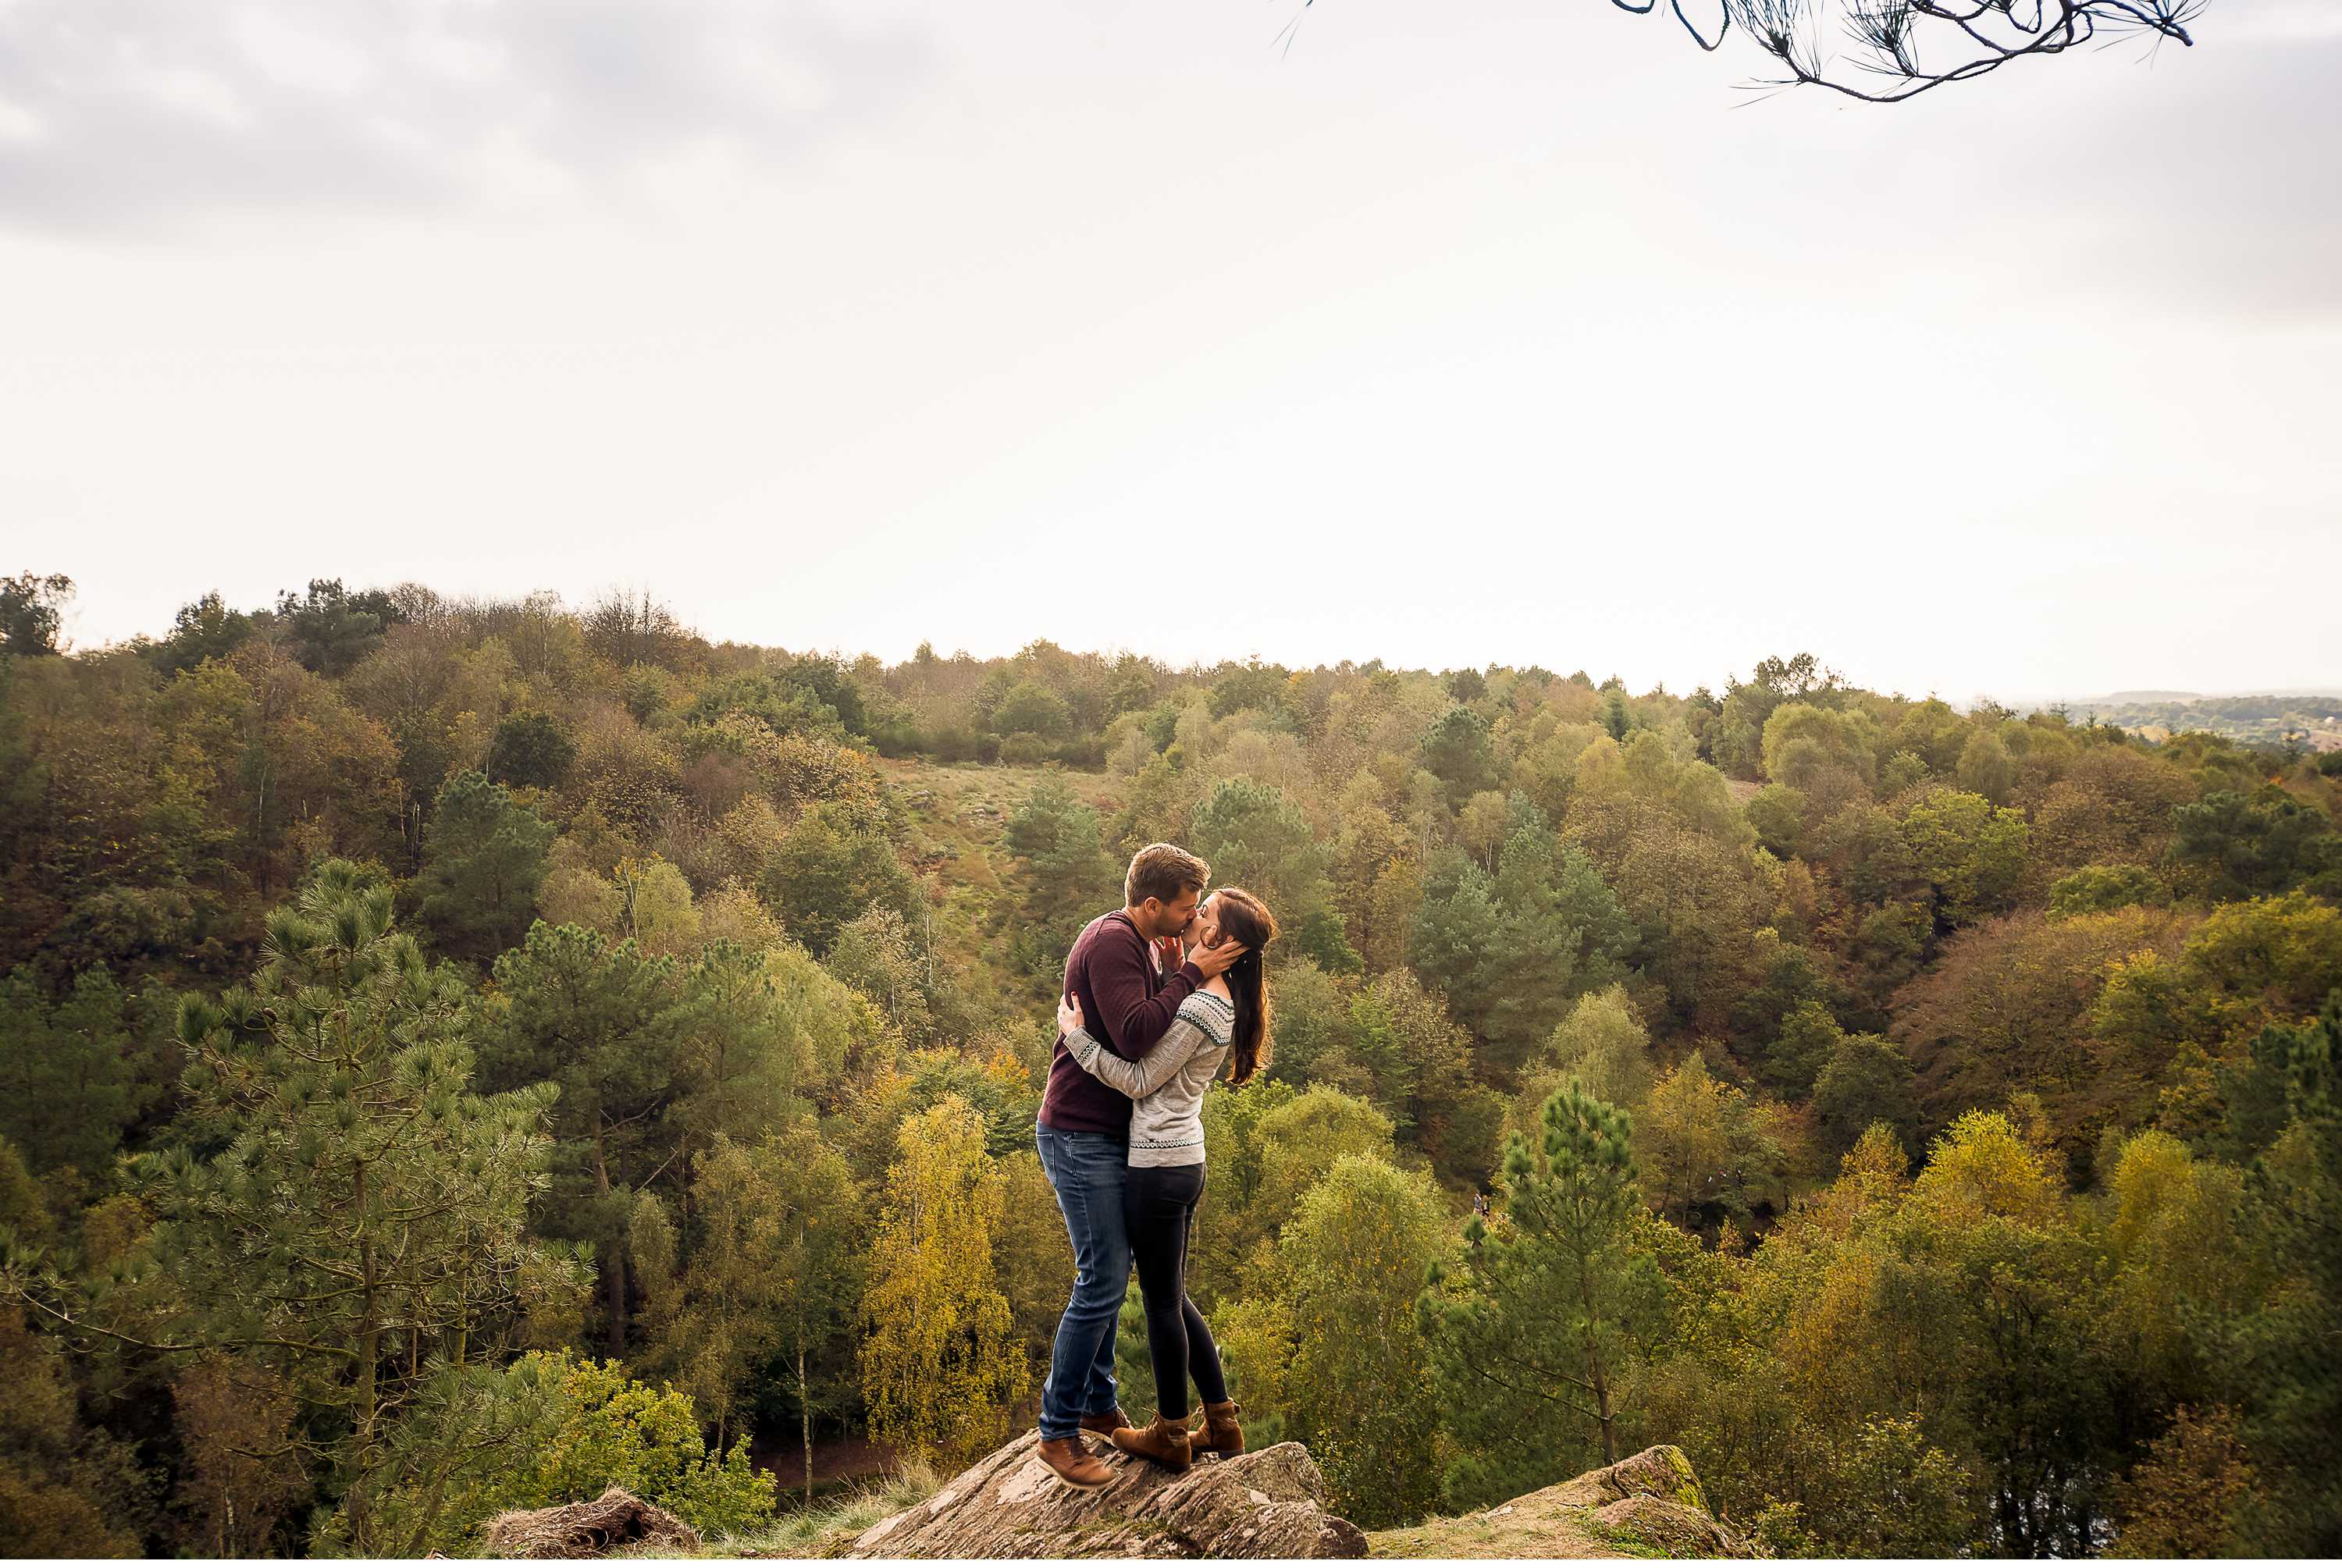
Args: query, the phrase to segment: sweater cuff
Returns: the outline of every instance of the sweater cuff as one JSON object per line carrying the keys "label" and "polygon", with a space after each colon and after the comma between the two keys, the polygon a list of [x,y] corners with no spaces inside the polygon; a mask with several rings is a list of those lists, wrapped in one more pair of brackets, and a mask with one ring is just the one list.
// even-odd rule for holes
{"label": "sweater cuff", "polygon": [[1192,961],[1185,961],[1174,974],[1173,977],[1186,980],[1191,991],[1200,990],[1206,982],[1203,973]]}

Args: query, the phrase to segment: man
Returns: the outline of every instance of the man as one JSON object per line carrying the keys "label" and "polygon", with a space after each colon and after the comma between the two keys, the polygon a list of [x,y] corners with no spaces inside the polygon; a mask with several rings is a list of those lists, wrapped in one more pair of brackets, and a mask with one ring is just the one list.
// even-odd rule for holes
{"label": "man", "polygon": [[[1068,1483],[1086,1490],[1106,1484],[1112,1473],[1081,1443],[1083,1430],[1106,1434],[1131,1423],[1119,1407],[1115,1376],[1116,1331],[1132,1263],[1122,1207],[1131,1101],[1083,1071],[1059,1036],[1036,1125],[1036,1146],[1064,1216],[1078,1271],[1073,1293],[1059,1323],[1041,1403],[1041,1457]],[[1235,964],[1244,949],[1232,942],[1205,952],[1166,976],[1156,960],[1156,944],[1186,933],[1208,878],[1208,865],[1175,845],[1156,843],[1135,855],[1126,877],[1126,906],[1090,922],[1075,944],[1067,963],[1066,994],[1078,1000],[1089,1031],[1117,1056],[1136,1061],[1166,1033],[1181,1002],[1194,990]]]}

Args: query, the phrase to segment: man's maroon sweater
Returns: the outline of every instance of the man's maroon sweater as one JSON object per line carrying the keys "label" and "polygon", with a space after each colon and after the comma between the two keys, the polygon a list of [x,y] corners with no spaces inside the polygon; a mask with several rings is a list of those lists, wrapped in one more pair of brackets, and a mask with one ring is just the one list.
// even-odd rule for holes
{"label": "man's maroon sweater", "polygon": [[[1203,974],[1193,964],[1184,964],[1167,978],[1160,973],[1152,949],[1126,912],[1116,910],[1090,922],[1074,944],[1068,960],[1066,992],[1079,1001],[1087,1032],[1125,1060],[1138,1060],[1166,1031],[1183,1000],[1202,984]],[[1086,1074],[1071,1055],[1062,1034],[1057,1040],[1039,1116],[1042,1125],[1059,1132],[1087,1132],[1127,1137],[1131,1100]]]}

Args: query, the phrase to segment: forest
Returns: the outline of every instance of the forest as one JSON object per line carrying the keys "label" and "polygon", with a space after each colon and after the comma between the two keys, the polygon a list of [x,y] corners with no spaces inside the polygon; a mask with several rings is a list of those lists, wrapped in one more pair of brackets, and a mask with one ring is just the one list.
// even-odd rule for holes
{"label": "forest", "polygon": [[[1276,911],[1272,1065],[1206,1100],[1210,1175],[1192,1268],[1254,1441],[1306,1441],[1345,1513],[1370,1529],[1489,1505],[1660,1441],[1684,1446],[1722,1514],[1784,1555],[2342,1554],[2342,752],[1865,690],[1804,652],[1678,694],[1575,669],[1188,666],[1032,643],[1011,658],[919,651],[906,663],[706,640],[646,594],[481,600],[320,579],[253,608],[201,594],[152,637],[61,653],[65,576],[0,584],[0,1543],[20,1555],[470,1554],[489,1514],[629,1487],[721,1540],[754,1540],[826,1496],[816,1456],[851,1448],[945,1473],[1029,1423],[1073,1267],[1032,1136],[1066,951],[1145,843],[1179,842]],[[1126,1410],[1154,1409],[1135,1285],[1119,1340]]]}

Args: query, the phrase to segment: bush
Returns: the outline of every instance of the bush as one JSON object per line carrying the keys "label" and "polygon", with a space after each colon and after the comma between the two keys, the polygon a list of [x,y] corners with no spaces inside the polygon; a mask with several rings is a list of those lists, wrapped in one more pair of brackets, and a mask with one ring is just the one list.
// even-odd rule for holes
{"label": "bush", "polygon": [[1052,754],[1048,740],[1037,734],[1027,730],[1006,734],[998,744],[997,757],[1000,762],[1012,765],[1024,766],[1036,765],[1047,760]]}
{"label": "bush", "polygon": [[[614,1485],[678,1515],[706,1536],[768,1526],[774,1517],[776,1483],[771,1473],[752,1468],[745,1435],[720,1455],[706,1448],[690,1396],[664,1384],[656,1389],[627,1377],[619,1363],[582,1361],[565,1352],[531,1353],[503,1369],[473,1368],[441,1378],[392,1436],[389,1453],[371,1484],[379,1488],[380,1536],[402,1555],[465,1554],[475,1548],[477,1529],[497,1513],[591,1500]],[[346,1506],[331,1519],[316,1545],[324,1553],[346,1544]]]}
{"label": "bush", "polygon": [[2050,888],[2047,913],[2052,920],[2137,905],[2160,905],[2168,902],[2168,889],[2161,879],[2145,866],[2094,864],[2081,868],[2057,880]]}

